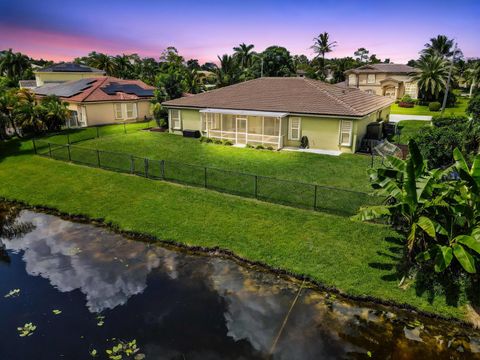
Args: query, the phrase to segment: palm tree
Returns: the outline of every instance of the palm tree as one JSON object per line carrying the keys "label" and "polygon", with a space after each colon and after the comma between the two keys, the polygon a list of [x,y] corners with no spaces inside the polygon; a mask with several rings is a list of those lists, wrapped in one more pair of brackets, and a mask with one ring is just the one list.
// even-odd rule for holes
{"label": "palm tree", "polygon": [[234,56],[238,61],[242,69],[244,69],[250,67],[252,62],[253,52],[251,51],[254,47],[254,45],[252,44],[247,45],[244,43],[242,43],[238,46],[233,48],[234,52]]}
{"label": "palm tree", "polygon": [[316,56],[317,58],[321,57],[321,63],[320,76],[323,80],[326,77],[325,54],[331,52],[338,42],[334,41],[330,42],[329,36],[330,35],[326,32],[319,34],[319,36],[314,39],[314,45],[311,47],[317,55]]}
{"label": "palm tree", "polygon": [[471,63],[464,73],[467,80],[470,84],[470,88],[469,97],[472,97],[473,91],[476,86],[478,86],[478,82],[480,79],[480,60],[478,60]]}
{"label": "palm tree", "polygon": [[456,49],[454,52],[454,40],[449,38],[444,35],[437,35],[437,37],[431,38],[429,43],[424,44],[425,48],[421,51],[423,55],[436,55],[445,58],[451,57],[455,53],[456,58],[461,57],[462,53],[460,49]]}
{"label": "palm tree", "polygon": [[88,55],[91,57],[90,65],[98,69],[105,71],[108,76],[112,76],[116,73],[117,69],[117,65],[112,57],[106,54],[100,53],[95,53],[95,52]]}
{"label": "palm tree", "polygon": [[115,76],[123,79],[127,79],[132,78],[132,76],[133,66],[129,55],[121,54],[123,55],[118,55],[113,58],[114,66]]}
{"label": "palm tree", "polygon": [[335,41],[330,42],[329,36],[330,35],[326,32],[319,34],[319,36],[315,38],[314,39],[314,45],[311,47],[317,55],[318,56],[316,57],[321,56],[324,62],[325,57],[325,54],[333,51],[333,49],[337,44],[337,42]]}
{"label": "palm tree", "polygon": [[27,89],[20,89],[16,94],[18,101],[14,114],[15,118],[15,122],[21,127],[23,132],[28,131],[35,133],[37,133],[44,130],[44,124],[41,119],[38,115],[36,109],[36,101],[35,96],[33,92]]}
{"label": "palm tree", "polygon": [[18,52],[14,53],[11,49],[1,52],[0,53],[0,75],[3,75],[15,82],[21,79],[26,70],[30,69],[31,67],[30,59],[25,55]]}
{"label": "palm tree", "polygon": [[219,61],[221,65],[215,69],[215,71],[217,86],[219,87],[231,85],[239,82],[240,78],[240,69],[235,61],[234,57],[224,54],[222,57],[218,56]]}
{"label": "palm tree", "polygon": [[445,90],[448,74],[448,63],[442,56],[436,55],[422,55],[417,62],[417,68],[420,71],[411,74],[413,80],[416,80],[420,89],[424,91],[427,96],[430,95],[434,98],[438,98],[439,93]]}
{"label": "palm tree", "polygon": [[17,94],[17,89],[11,89],[0,93],[0,121],[5,128],[9,127],[13,129],[18,137],[22,137],[22,133],[19,131],[16,121],[16,110],[18,106],[19,100]]}

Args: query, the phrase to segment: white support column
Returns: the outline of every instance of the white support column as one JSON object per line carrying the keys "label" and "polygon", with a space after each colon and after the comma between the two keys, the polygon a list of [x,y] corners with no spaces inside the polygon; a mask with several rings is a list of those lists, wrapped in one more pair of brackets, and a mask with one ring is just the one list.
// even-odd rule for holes
{"label": "white support column", "polygon": [[221,140],[223,140],[223,114],[220,114],[220,126]]}
{"label": "white support column", "polygon": [[210,131],[209,126],[209,115],[210,115],[209,113],[205,113],[206,130],[206,131],[208,139],[210,136],[209,129]]}
{"label": "white support column", "polygon": [[279,150],[282,146],[282,120],[283,120],[282,118],[278,118],[279,122],[279,126],[278,141],[278,148]]}
{"label": "white support column", "polygon": [[245,137],[245,144],[248,144],[248,131],[249,129],[248,125],[249,121],[248,123],[249,116],[246,116],[246,122]]}
{"label": "white support column", "polygon": [[262,116],[262,125],[261,138],[262,146],[264,143],[264,136],[265,138],[264,129],[264,116]]}

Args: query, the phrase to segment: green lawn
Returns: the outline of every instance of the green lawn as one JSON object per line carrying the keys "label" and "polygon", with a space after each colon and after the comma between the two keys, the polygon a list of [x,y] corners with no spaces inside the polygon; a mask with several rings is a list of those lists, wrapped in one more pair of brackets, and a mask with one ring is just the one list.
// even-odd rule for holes
{"label": "green lawn", "polygon": [[[407,282],[407,286],[397,287],[401,277],[396,271],[396,265],[402,250],[400,237],[385,226],[355,222],[347,218],[260,202],[255,200],[222,194],[199,188],[194,188],[62,162],[31,155],[30,150],[31,143],[12,142],[0,148],[0,196],[38,206],[47,206],[68,214],[75,214],[103,220],[121,229],[148,234],[162,240],[176,242],[191,246],[217,247],[230,250],[239,256],[298,274],[302,274],[352,295],[371,296],[413,306],[425,311],[461,318],[465,316],[465,300],[462,295],[454,305],[442,295],[432,293]],[[198,145],[210,158],[215,152],[220,157],[247,161],[237,150],[220,147]],[[275,154],[252,153],[252,162],[259,160],[268,163],[262,156],[272,159]],[[300,161],[294,153],[285,157],[294,164]],[[125,146],[129,145],[130,136],[124,136]],[[347,157],[347,161],[357,161],[355,157]]]}
{"label": "green lawn", "polygon": [[422,128],[431,126],[431,121],[413,120],[405,120],[401,121],[397,124],[399,135],[396,135],[393,140],[397,143],[402,144],[408,144],[408,141]]}
{"label": "green lawn", "polygon": [[[138,131],[131,131],[127,135],[102,137],[77,143],[81,147],[133,154],[137,156],[169,161],[171,164],[178,163],[190,164],[202,167],[216,168],[283,179],[329,186],[361,191],[371,191],[366,173],[371,161],[369,156],[344,154],[339,157],[306,153],[283,151],[278,152],[274,151],[232,147],[232,146],[202,143],[198,139],[186,138],[166,133]],[[61,141],[66,139],[56,137],[53,141]],[[177,166],[177,170],[181,171],[181,166]]]}
{"label": "green lawn", "polygon": [[[429,115],[431,116],[440,115],[440,111],[433,112],[429,110],[428,106],[415,105],[413,108],[407,108],[399,107],[398,104],[392,104],[391,109],[391,113],[394,114],[417,115]],[[457,105],[453,108],[445,108],[445,115],[465,115],[465,111],[467,107],[468,103],[468,99],[463,97],[457,96]]]}

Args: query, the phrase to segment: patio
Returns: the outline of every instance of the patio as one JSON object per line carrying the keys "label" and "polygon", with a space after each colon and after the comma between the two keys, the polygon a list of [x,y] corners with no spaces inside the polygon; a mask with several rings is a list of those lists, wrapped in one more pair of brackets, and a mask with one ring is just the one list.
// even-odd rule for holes
{"label": "patio", "polygon": [[244,145],[249,144],[254,146],[261,145],[267,147],[271,147],[275,149],[279,149],[283,147],[287,129],[287,113],[249,111],[214,109],[205,109],[200,111],[202,118],[202,131],[210,138],[232,141],[236,145]]}

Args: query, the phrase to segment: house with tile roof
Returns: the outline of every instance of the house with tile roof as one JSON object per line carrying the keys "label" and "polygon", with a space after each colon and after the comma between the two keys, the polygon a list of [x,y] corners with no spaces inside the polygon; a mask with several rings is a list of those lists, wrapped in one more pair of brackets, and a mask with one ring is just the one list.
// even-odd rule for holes
{"label": "house with tile roof", "polygon": [[153,97],[154,87],[147,85],[139,80],[125,80],[112,77],[102,76],[81,79],[58,83],[51,83],[31,89],[38,98],[50,95],[58,96],[63,101],[67,102],[71,115],[68,123],[69,127],[81,127],[116,123],[128,121],[136,121],[151,117],[150,102]]}
{"label": "house with tile roof", "polygon": [[300,146],[302,137],[308,138],[309,147],[329,154],[354,153],[358,148],[369,123],[388,120],[391,105],[393,100],[385,97],[366,93],[356,88],[344,88],[311,79],[299,77],[291,77],[277,78],[263,77],[203,93],[164,102],[162,105],[169,110],[169,131],[174,134],[181,134],[185,131],[196,130],[210,138],[230,141],[237,145],[260,145],[277,149]]}
{"label": "house with tile roof", "polygon": [[101,70],[81,64],[73,63],[67,63],[64,62],[45,67],[34,71],[36,86],[42,86],[51,83],[60,83],[75,80],[79,80],[81,79],[105,76],[105,71]]}
{"label": "house with tile roof", "polygon": [[404,64],[399,64],[381,63],[379,64],[370,64],[345,71],[346,79],[345,86],[349,88],[357,88],[371,94],[386,96],[395,99],[400,99],[405,95],[409,95],[414,99],[418,99],[418,86],[416,81],[412,79],[412,75],[419,70]]}

